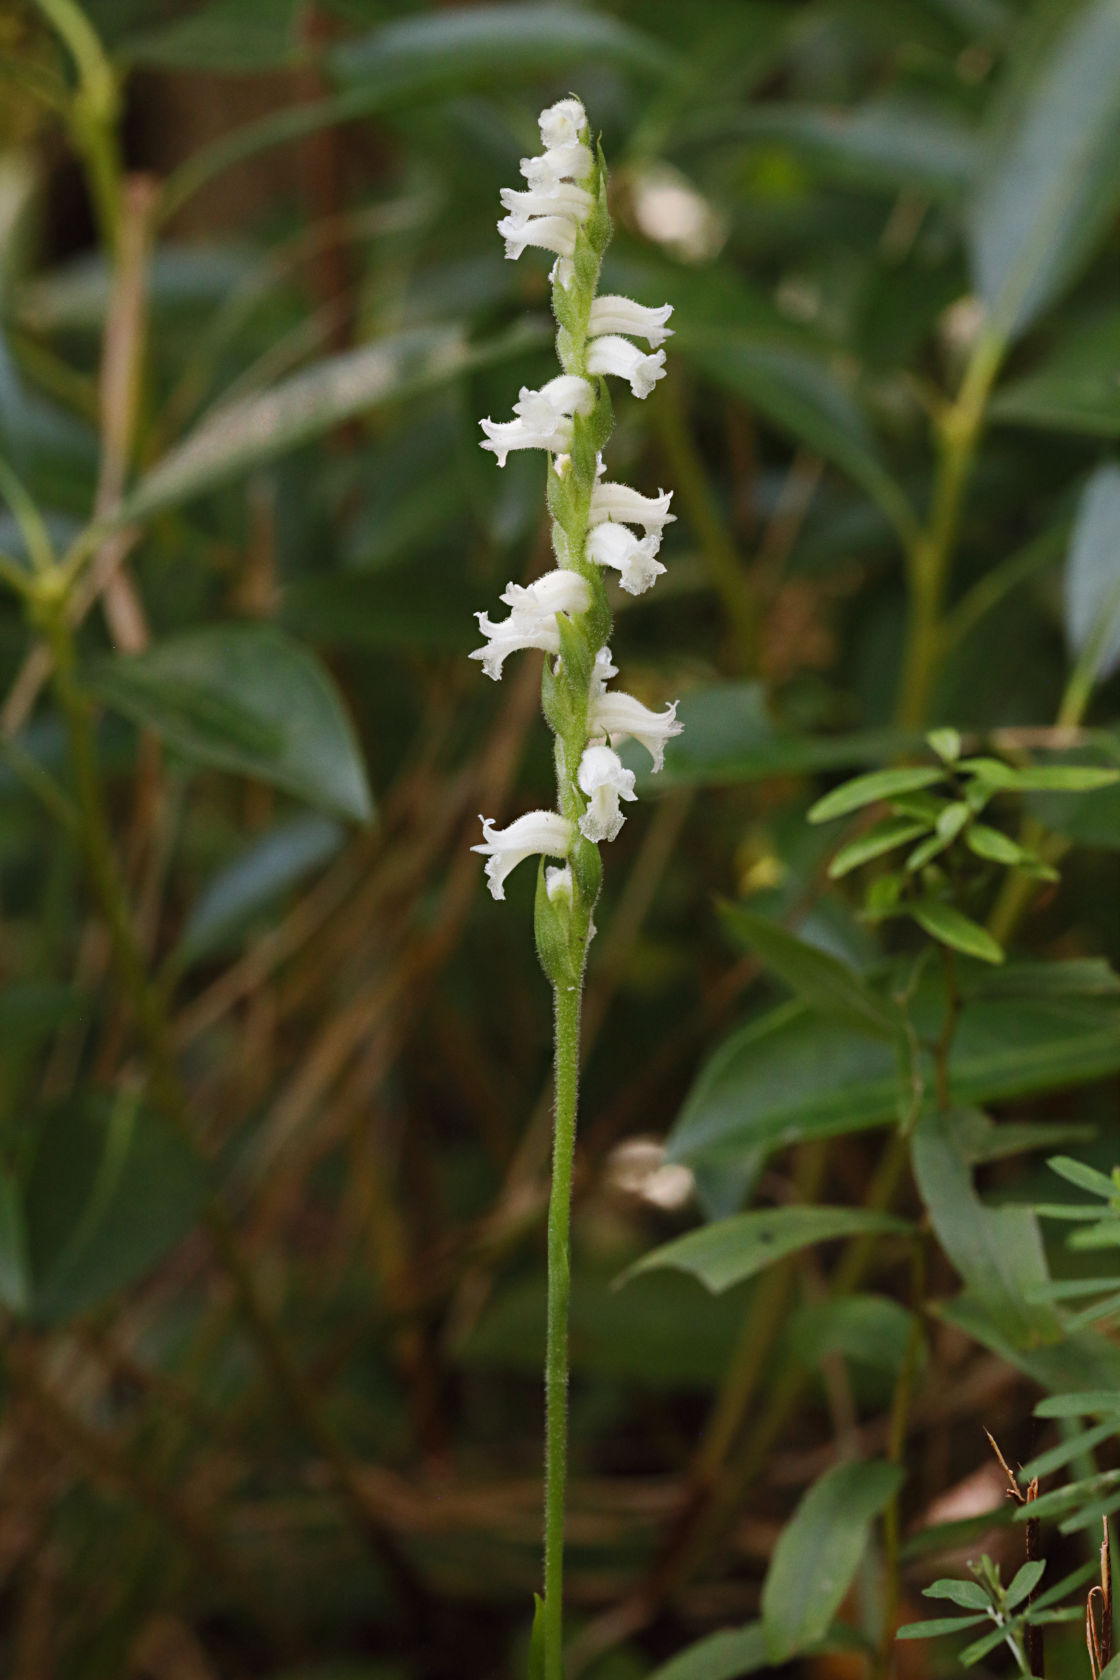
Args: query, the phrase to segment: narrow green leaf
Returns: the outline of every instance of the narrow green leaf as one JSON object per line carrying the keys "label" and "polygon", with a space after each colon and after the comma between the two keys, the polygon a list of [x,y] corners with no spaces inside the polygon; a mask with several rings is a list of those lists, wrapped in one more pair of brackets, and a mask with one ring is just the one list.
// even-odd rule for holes
{"label": "narrow green leaf", "polygon": [[928,830],[925,821],[915,821],[902,817],[891,816],[880,821],[871,829],[842,846],[833,857],[828,870],[830,878],[839,879],[866,863],[924,834]]}
{"label": "narrow green leaf", "polygon": [[772,1663],[784,1662],[823,1637],[859,1566],[872,1522],[885,1508],[904,1480],[901,1467],[881,1460],[836,1465],[816,1481],[801,1500],[777,1542],[763,1588],[761,1606],[767,1653]]}
{"label": "narrow green leaf", "polygon": [[253,918],[337,853],[345,839],[345,830],[334,821],[314,813],[304,813],[270,828],[244,849],[206,885],[188,915],[176,952],[176,962],[186,964],[214,951],[242,932]]}
{"label": "narrow green leaf", "polygon": [[974,823],[965,835],[966,843],[972,852],[981,858],[1008,866],[1015,866],[1022,862],[1025,854],[1018,844],[1000,831],[985,824]]}
{"label": "narrow green leaf", "polygon": [[895,1638],[900,1639],[914,1639],[934,1637],[959,1631],[976,1626],[988,1618],[974,1614],[973,1616],[936,1618],[928,1620],[904,1625],[898,1629]]}
{"label": "narrow green leaf", "polygon": [[968,955],[990,963],[1003,963],[1004,951],[986,930],[954,906],[939,900],[927,899],[907,907],[908,912],[925,931],[942,943]]}
{"label": "narrow green leaf", "polygon": [[16,1182],[5,1168],[0,1167],[0,1303],[11,1312],[22,1315],[27,1312],[31,1301],[31,1281],[29,1272],[24,1215]]}
{"label": "narrow green leaf", "polygon": [[1083,1453],[1090,1451],[1115,1434],[1117,1427],[1114,1422],[1106,1422],[1067,1438],[1052,1449],[1034,1456],[1022,1468],[1022,1475],[1025,1481],[1049,1476]]}
{"label": "narrow green leaf", "polygon": [[544,1601],[540,1594],[534,1592],[534,1609],[530,1641],[528,1672],[528,1680],[545,1680],[545,1620]]}
{"label": "narrow green leaf", "polygon": [[724,904],[719,908],[725,921],[805,1002],[825,1016],[842,1021],[854,1029],[893,1039],[901,1026],[896,1010],[877,996],[855,970],[830,953],[797,938],[777,924],[738,905]]}
{"label": "narrow green leaf", "polygon": [[1048,1396],[1038,1402],[1035,1408],[1035,1415],[1044,1418],[1059,1418],[1091,1415],[1099,1413],[1120,1414],[1120,1393],[1108,1391],[1089,1391]]}
{"label": "narrow green leaf", "polygon": [[788,1206],[747,1212],[685,1234],[645,1255],[624,1273],[624,1280],[655,1268],[670,1267],[693,1274],[713,1292],[721,1292],[793,1253],[819,1242],[866,1233],[908,1235],[913,1229],[909,1223],[890,1215],[860,1209],[800,1206]]}
{"label": "narrow green leaf", "polygon": [[1055,1173],[1072,1184],[1108,1201],[1120,1200],[1120,1183],[1075,1158],[1064,1155],[1049,1157],[1046,1164]]}
{"label": "narrow green leaf", "polygon": [[889,799],[893,795],[929,787],[943,780],[945,773],[942,768],[910,766],[873,772],[856,778],[831,791],[811,807],[807,819],[815,824],[848,814],[869,804]]}
{"label": "narrow green leaf", "polygon": [[1018,81],[984,147],[969,222],[975,282],[998,334],[1019,336],[1075,275],[1105,227],[1120,188],[1120,7],[1115,0],[1089,0],[1042,11],[1042,32],[1027,31]]}
{"label": "narrow green leaf", "polygon": [[649,1680],[734,1680],[768,1667],[768,1660],[762,1623],[757,1622],[738,1629],[721,1631],[702,1639],[654,1671]]}
{"label": "narrow green leaf", "polygon": [[313,653],[275,626],[262,623],[213,624],[155,643],[143,653],[102,661],[92,672],[93,687],[108,704],[144,728],[151,728],[186,757],[209,766],[258,777],[339,816],[366,823],[372,817],[372,801],[357,740],[332,679]]}

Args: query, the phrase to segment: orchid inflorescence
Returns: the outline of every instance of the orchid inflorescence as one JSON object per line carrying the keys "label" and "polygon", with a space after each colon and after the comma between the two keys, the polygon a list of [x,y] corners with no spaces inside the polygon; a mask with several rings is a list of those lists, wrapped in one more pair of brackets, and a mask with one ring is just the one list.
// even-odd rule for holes
{"label": "orchid inflorescence", "polygon": [[490,891],[501,900],[507,874],[531,854],[563,861],[540,871],[537,907],[538,946],[551,979],[581,971],[600,875],[599,842],[616,838],[624,820],[621,802],[634,800],[634,776],[614,749],[627,736],[640,741],[660,770],[666,741],[680,732],[675,702],[660,714],[607,685],[617,674],[607,643],[612,626],[603,573],[614,570],[623,591],[641,595],[665,569],[657,557],[662,530],[670,520],[671,492],[649,497],[626,485],[605,481],[602,451],[614,423],[605,375],[620,377],[643,399],[663,376],[670,304],[651,309],[622,296],[596,296],[600,265],[611,232],[603,157],[591,149],[583,104],[570,97],[541,112],[543,154],[520,163],[528,190],[501,192],[506,215],[497,225],[512,260],[530,246],[553,252],[552,293],[561,373],[537,390],[521,389],[512,421],[482,420],[483,444],[503,467],[511,450],[542,449],[550,455],[546,484],[556,566],[528,585],[509,584],[501,597],[510,615],[498,621],[477,614],[487,644],[471,653],[491,678],[500,679],[504,660],[517,649],[541,649],[546,655],[542,692],[545,715],[554,733],[560,810],[527,812],[502,830],[484,818],[484,843],[472,848],[486,856]]}

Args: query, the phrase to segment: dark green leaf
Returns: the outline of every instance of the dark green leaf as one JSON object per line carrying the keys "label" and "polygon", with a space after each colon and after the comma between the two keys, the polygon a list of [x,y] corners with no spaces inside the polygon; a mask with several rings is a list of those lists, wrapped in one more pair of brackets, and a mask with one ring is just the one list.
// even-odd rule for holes
{"label": "dark green leaf", "polygon": [[187,964],[219,948],[245,928],[252,919],[312,871],[322,866],[340,849],[346,833],[335,821],[309,812],[275,826],[252,843],[206,885],[188,916],[176,951],[176,961]]}
{"label": "dark green leaf", "polygon": [[788,1206],[747,1212],[688,1233],[643,1256],[625,1274],[626,1279],[651,1270],[668,1267],[690,1273],[716,1294],[754,1275],[792,1253],[816,1243],[866,1233],[907,1235],[913,1229],[907,1222],[885,1214],[860,1209],[800,1206]]}
{"label": "dark green leaf", "polygon": [[931,786],[943,780],[945,772],[942,768],[910,766],[873,772],[856,778],[835,789],[814,804],[808,814],[808,821],[818,823],[849,814],[867,805],[889,799],[895,794],[909,792]]}
{"label": "dark green leaf", "polygon": [[1001,388],[989,409],[993,418],[1013,424],[1114,438],[1120,436],[1120,385],[1115,372],[1120,363],[1120,312],[1114,310],[1089,319],[1057,344],[1033,372]]}
{"label": "dark green leaf", "polygon": [[27,1245],[23,1211],[16,1182],[5,1168],[0,1167],[0,1305],[20,1316],[28,1311],[31,1300],[31,1283],[28,1266]]}
{"label": "dark green leaf", "polygon": [[39,1124],[36,1150],[24,1197],[33,1314],[42,1324],[60,1325],[142,1277],[195,1226],[205,1193],[205,1172],[199,1157],[156,1111],[141,1108],[134,1097],[123,1094],[112,1100],[75,1100],[48,1113]]}
{"label": "dark green leaf", "polygon": [[876,995],[856,971],[830,953],[801,940],[772,921],[759,916],[740,905],[723,904],[720,911],[727,923],[810,1007],[857,1030],[893,1039],[902,1025],[895,1010]]}
{"label": "dark green leaf", "polygon": [[880,1460],[836,1465],[817,1480],[801,1500],[778,1540],[763,1587],[761,1606],[769,1661],[780,1663],[822,1639],[861,1562],[871,1523],[896,1493],[903,1479],[902,1467]]}
{"label": "dark green leaf", "polygon": [[984,148],[969,222],[976,286],[1000,335],[1018,336],[1071,280],[1095,244],[1112,211],[1120,184],[1120,12],[1114,0],[1086,0],[1042,12],[1044,34],[1027,31],[1023,65],[1017,84]]}
{"label": "dark green leaf", "polygon": [[814,1365],[835,1354],[868,1366],[895,1374],[901,1369],[911,1337],[914,1316],[903,1307],[886,1296],[854,1294],[812,1303],[797,1310],[789,1325],[790,1347],[796,1357],[805,1365]]}
{"label": "dark green leaf", "polygon": [[212,411],[140,481],[115,514],[115,524],[129,523],[193,499],[280,456],[366,411],[458,379],[466,372],[495,361],[522,356],[540,337],[534,328],[516,329],[487,345],[471,348],[457,327],[439,326],[414,328],[320,362],[271,389]]}
{"label": "dark green leaf", "polygon": [[965,954],[990,963],[1003,963],[1005,955],[1001,946],[978,924],[954,906],[939,900],[929,899],[907,906],[908,912],[931,937]]}
{"label": "dark green leaf", "polygon": [[1079,502],[1065,574],[1065,618],[1067,638],[1073,655],[1078,658],[1088,652],[1094,657],[1093,680],[1101,682],[1114,672],[1120,662],[1120,467],[1106,462],[1091,475]]}
{"label": "dark green leaf", "polygon": [[333,681],[315,656],[277,627],[259,622],[204,627],[155,644],[143,653],[102,662],[94,672],[94,687],[106,702],[143,727],[153,729],[184,756],[206,765],[257,777],[340,816],[363,822],[372,817],[372,802],[357,740]]}
{"label": "dark green leaf", "polygon": [[921,1116],[912,1137],[912,1161],[916,1182],[940,1245],[969,1289],[1001,1327],[1010,1340],[1024,1347],[1055,1341],[1060,1334],[1060,1323],[1051,1305],[1030,1298],[1030,1290],[1047,1279],[1044,1251],[1036,1219],[1030,1208],[1020,1207],[989,1208],[981,1202],[974,1189],[966,1151],[957,1135],[955,1114],[929,1111]]}
{"label": "dark green leaf", "polygon": [[291,69],[311,61],[311,43],[300,27],[301,16],[298,0],[210,0],[208,6],[124,41],[117,50],[129,62],[174,69],[198,69],[230,74],[254,74],[271,70]]}

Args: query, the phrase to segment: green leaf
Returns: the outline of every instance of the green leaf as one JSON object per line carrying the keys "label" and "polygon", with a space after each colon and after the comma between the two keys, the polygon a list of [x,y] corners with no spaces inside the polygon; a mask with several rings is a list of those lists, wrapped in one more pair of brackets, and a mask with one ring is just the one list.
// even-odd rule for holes
{"label": "green leaf", "polygon": [[815,803],[808,812],[809,822],[818,823],[849,814],[867,805],[889,799],[895,794],[907,793],[933,785],[944,780],[944,768],[909,766],[874,772],[854,779],[833,790]]}
{"label": "green leaf", "polygon": [[1110,1421],[1070,1436],[1048,1451],[1035,1455],[1022,1468],[1022,1478],[1028,1482],[1036,1477],[1041,1479],[1051,1475],[1082,1454],[1091,1451],[1114,1435],[1117,1429],[1116,1421]]}
{"label": "green leaf", "polygon": [[1120,1654],[1111,1660],[1101,1671],[1099,1676],[1099,1680],[1120,1680]]}
{"label": "green leaf", "polygon": [[734,1680],[768,1667],[768,1660],[762,1623],[757,1622],[738,1629],[720,1631],[702,1639],[654,1671],[649,1680]]}
{"label": "green leaf", "polygon": [[839,879],[866,863],[927,832],[927,824],[923,821],[914,821],[904,817],[892,816],[879,820],[872,829],[843,845],[833,857],[828,870],[830,879]]}
{"label": "green leaf", "polygon": [[24,1217],[17,1184],[6,1168],[0,1167],[0,1303],[11,1312],[22,1315],[28,1311],[31,1299],[31,1288]]}
{"label": "green leaf", "polygon": [[1062,1154],[1048,1159],[1047,1166],[1060,1177],[1098,1197],[1102,1197],[1109,1201],[1120,1199],[1120,1182],[1074,1158]]}
{"label": "green leaf", "polygon": [[761,1606],[767,1653],[772,1663],[781,1663],[821,1639],[847,1592],[862,1559],[871,1523],[882,1512],[903,1482],[902,1468],[881,1460],[836,1465],[816,1481],[801,1500],[777,1542],[763,1588]]}
{"label": "green leaf", "polygon": [[791,1254],[816,1243],[866,1233],[908,1235],[913,1229],[908,1223],[893,1216],[861,1209],[800,1206],[788,1206],[747,1212],[688,1233],[648,1253],[627,1270],[622,1281],[651,1270],[671,1268],[695,1275],[712,1293],[718,1293],[754,1275]]}
{"label": "green leaf", "polygon": [[1106,462],[1091,475],[1079,501],[1064,579],[1064,603],[1067,640],[1075,659],[1087,653],[1093,660],[1093,680],[1101,683],[1120,666],[1120,467]]}
{"label": "green leaf", "polygon": [[885,1296],[856,1294],[811,1303],[795,1311],[789,1325],[789,1345],[794,1356],[804,1364],[811,1366],[834,1354],[894,1375],[901,1369],[911,1338],[913,1315],[898,1303]]}
{"label": "green leaf", "polygon": [[214,409],[142,479],[112,516],[115,525],[127,524],[189,501],[246,474],[366,411],[457,380],[469,371],[500,360],[521,356],[541,339],[538,329],[523,326],[475,349],[469,346],[456,326],[426,326],[407,330],[356,350],[328,358],[261,393]]}
{"label": "green leaf", "polygon": [[90,1098],[72,1101],[49,1112],[38,1125],[36,1151],[23,1197],[34,1317],[47,1326],[59,1326],[142,1277],[194,1228],[205,1196],[205,1172],[201,1160],[159,1112],[141,1108],[135,1098],[123,1094],[111,1101]]}
{"label": "green leaf", "polygon": [[990,1602],[989,1595],[978,1581],[968,1581],[949,1578],[942,1578],[923,1589],[923,1596],[948,1600],[965,1609],[986,1611]]}
{"label": "green leaf", "polygon": [[899,1639],[913,1639],[934,1637],[974,1627],[987,1620],[987,1616],[973,1615],[974,1616],[936,1618],[904,1625],[897,1630],[895,1637]]}
{"label": "green leaf", "polygon": [[959,758],[962,750],[961,736],[956,729],[947,727],[933,730],[927,734],[926,739],[932,750],[945,762],[951,765]]}
{"label": "green leaf", "polygon": [[126,62],[180,70],[197,69],[227,74],[256,74],[271,70],[293,69],[312,60],[312,45],[301,29],[299,0],[211,0],[210,4],[186,16],[124,40],[116,50]]}
{"label": "green leaf", "polygon": [[530,1640],[528,1671],[528,1680],[545,1680],[545,1610],[544,1601],[540,1594],[534,1592],[534,1609]]}
{"label": "green leaf", "polygon": [[1015,866],[1022,862],[1026,854],[1018,844],[1000,831],[984,824],[975,823],[970,828],[965,837],[969,849],[981,858],[1008,866]]}
{"label": "green leaf", "polygon": [[738,905],[724,904],[720,908],[722,917],[735,933],[757,952],[765,964],[789,984],[805,1002],[825,1016],[843,1022],[855,1030],[894,1039],[902,1026],[896,1011],[877,996],[855,970],[830,953],[801,940],[777,924]]}
{"label": "green leaf", "polygon": [[144,728],[151,728],[183,755],[201,764],[257,777],[339,816],[366,823],[372,817],[372,803],[358,743],[333,681],[313,653],[275,626],[257,622],[206,626],[154,644],[143,653],[106,660],[94,668],[93,687],[107,703]]}
{"label": "green leaf", "polygon": [[1025,792],[1085,792],[1109,786],[1120,780],[1120,771],[1085,765],[1034,765],[1023,768],[1016,768],[994,759],[978,758],[961,761],[960,768],[971,771],[983,782],[998,790]]}
{"label": "green leaf", "polygon": [[931,937],[965,954],[986,962],[997,964],[1005,960],[1003,949],[982,927],[954,906],[940,900],[928,899],[907,906],[907,911]]}
{"label": "green leaf", "polygon": [[1120,7],[1115,0],[1085,0],[1081,3],[1044,9],[1042,33],[1027,30],[1020,75],[984,147],[969,223],[975,284],[999,337],[1019,336],[1075,276],[1106,225],[1120,189]]}
{"label": "green leaf", "polygon": [[1047,1418],[1080,1417],[1099,1413],[1120,1414],[1120,1393],[1108,1391],[1090,1391],[1049,1396],[1038,1402],[1035,1408],[1035,1416]]}
{"label": "green leaf", "polygon": [[176,961],[185,965],[224,946],[260,913],[311,872],[319,868],[338,852],[346,836],[340,825],[318,814],[304,813],[271,828],[240,853],[206,885],[188,916],[176,950]]}
{"label": "green leaf", "polygon": [[[834,1135],[892,1120],[911,1100],[910,1074],[900,1070],[891,1047],[883,1041],[852,1034],[793,1003],[759,1017],[731,1033],[702,1066],[669,1138],[672,1155],[679,1160],[733,1158],[760,1145],[770,1149],[810,1137]],[[1112,996],[1019,996],[1002,992],[965,998],[950,1053],[950,1085],[954,1101],[962,1105],[1002,1100],[1041,1091],[1067,1089],[1120,1070],[1120,1000]],[[943,1024],[944,998],[941,981],[933,978],[919,989],[910,1010],[919,1040],[935,1042]],[[928,1099],[934,1087],[932,1063],[924,1051],[916,1064]]]}
{"label": "green leaf", "polygon": [[1120,382],[1115,375],[1120,362],[1120,311],[1113,309],[1082,322],[1073,332],[1062,338],[1033,371],[1001,388],[990,406],[990,415],[998,421],[1050,430],[1113,438],[1120,437]]}
{"label": "green leaf", "polygon": [[957,1115],[931,1110],[922,1115],[913,1133],[911,1156],[916,1183],[941,1247],[968,1288],[1013,1343],[1026,1347],[1058,1340],[1061,1325],[1052,1306],[1030,1298],[1030,1290],[1047,1279],[1045,1256],[1037,1220],[1030,1209],[1018,1206],[990,1208],[981,1202],[974,1189],[966,1150],[957,1134]]}

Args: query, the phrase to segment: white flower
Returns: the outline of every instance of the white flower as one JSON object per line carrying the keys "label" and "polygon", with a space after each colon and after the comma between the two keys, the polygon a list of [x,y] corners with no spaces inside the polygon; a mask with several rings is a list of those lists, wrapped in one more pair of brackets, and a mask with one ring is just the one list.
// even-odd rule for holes
{"label": "white flower", "polygon": [[520,816],[504,830],[497,829],[492,819],[479,818],[483,822],[484,842],[470,849],[487,857],[486,872],[491,893],[496,900],[504,899],[504,881],[512,869],[525,858],[534,854],[563,858],[567,855],[573,836],[571,823],[553,811],[535,810]]}
{"label": "white flower", "polygon": [[499,466],[504,466],[509,452],[516,449],[537,448],[553,451],[566,450],[571,442],[571,418],[573,413],[586,413],[594,400],[593,389],[589,382],[576,376],[560,375],[537,391],[521,388],[518,402],[514,406],[516,420],[496,423],[486,417],[479,422],[487,437],[480,447],[494,451]]}
{"label": "white flower", "polygon": [[546,893],[551,903],[562,899],[571,905],[573,894],[573,879],[570,865],[558,866],[548,866],[545,870],[545,879]]}
{"label": "white flower", "polygon": [[683,726],[676,718],[677,702],[673,702],[664,713],[653,712],[632,696],[623,691],[593,695],[589,710],[589,728],[609,736],[612,746],[627,736],[637,739],[651,755],[654,773],[663,769],[665,742],[681,733]]}
{"label": "white flower", "polygon": [[620,799],[635,800],[634,785],[635,773],[625,769],[617,754],[606,745],[594,744],[586,748],[581,758],[577,779],[579,787],[589,798],[589,806],[579,822],[580,831],[592,843],[614,840],[625,820],[620,808]]}
{"label": "white flower", "polygon": [[499,599],[513,609],[508,619],[495,622],[482,612],[476,614],[480,629],[487,639],[487,645],[472,651],[469,657],[480,661],[486,674],[496,681],[501,680],[503,661],[513,652],[536,648],[550,654],[558,654],[561,646],[555,616],[561,612],[571,614],[585,612],[590,604],[590,589],[586,579],[576,572],[554,569],[526,587],[510,583]]}
{"label": "white flower", "polygon": [[497,231],[505,238],[507,259],[516,260],[528,246],[556,252],[562,257],[570,257],[575,249],[576,224],[565,217],[556,215],[525,217],[516,212],[498,220]]}
{"label": "white flower", "polygon": [[639,539],[626,526],[608,521],[594,526],[588,534],[586,549],[588,557],[597,564],[619,570],[621,588],[634,596],[645,592],[666,569],[656,558],[660,541],[655,534]]}
{"label": "white flower", "polygon": [[500,189],[500,197],[503,207],[513,216],[527,217],[535,215],[554,216],[567,216],[579,221],[585,220],[594,205],[591,194],[574,183],[558,182],[547,190],[533,189],[522,191],[510,188]]}
{"label": "white flower", "polygon": [[520,172],[532,188],[547,188],[563,180],[582,181],[590,175],[594,167],[593,155],[587,145],[577,142],[547,148],[541,156],[521,160]]}
{"label": "white flower", "polygon": [[673,331],[666,324],[673,311],[673,306],[668,303],[656,308],[642,305],[624,296],[616,295],[603,295],[595,298],[591,306],[589,321],[589,331],[592,336],[608,334],[625,334],[646,339],[652,349],[657,349]]}
{"label": "white flower", "polygon": [[663,349],[647,355],[625,338],[613,334],[590,340],[587,366],[590,373],[616,375],[629,381],[634,396],[643,399],[649,395],[657,381],[664,376],[666,358]]}
{"label": "white flower", "polygon": [[614,665],[609,647],[604,646],[597,651],[592,669],[589,694],[592,702],[605,691],[607,683],[618,675],[618,668]]}
{"label": "white flower", "polygon": [[676,516],[668,512],[673,493],[660,491],[657,498],[648,498],[623,483],[598,483],[592,493],[590,508],[590,519],[592,523],[609,520],[642,526],[646,535],[659,534],[667,523],[675,521]]}
{"label": "white flower", "polygon": [[578,142],[587,125],[586,113],[580,101],[572,96],[557,102],[540,113],[539,124],[542,144],[547,150]]}

